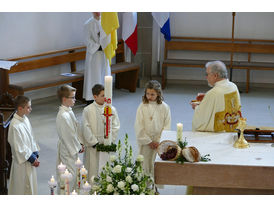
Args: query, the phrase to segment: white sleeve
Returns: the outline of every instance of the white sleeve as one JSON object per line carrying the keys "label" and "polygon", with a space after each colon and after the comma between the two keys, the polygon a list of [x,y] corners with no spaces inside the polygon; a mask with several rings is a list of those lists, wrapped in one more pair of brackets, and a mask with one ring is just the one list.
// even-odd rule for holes
{"label": "white sleeve", "polygon": [[114,143],[116,141],[117,137],[120,127],[120,123],[118,114],[115,108],[113,106],[113,111],[112,126],[112,142]]}
{"label": "white sleeve", "polygon": [[92,133],[91,125],[90,125],[88,120],[89,116],[88,115],[88,111],[84,109],[83,114],[83,126],[82,124],[83,129],[82,132],[83,130],[83,135],[84,141],[86,145],[84,146],[93,146],[98,143],[98,141],[93,132]]}
{"label": "white sleeve", "polygon": [[142,108],[142,103],[138,108],[136,113],[135,130],[137,140],[138,144],[142,145],[146,145],[151,143],[152,142],[151,138],[147,135],[145,129],[145,125],[143,113]]}
{"label": "white sleeve", "polygon": [[217,95],[213,95],[212,92],[208,92],[204,97],[200,104],[201,105],[196,106],[194,113],[192,124],[192,130],[195,131],[202,131],[206,128],[207,128],[209,123],[210,123],[211,118],[214,118],[215,114],[215,103],[217,99]]}
{"label": "white sleeve", "polygon": [[25,143],[23,142],[22,137],[22,132],[20,132],[17,128],[13,127],[10,127],[8,133],[8,141],[15,154],[12,154],[19,164],[21,164],[29,159],[33,152],[32,152],[31,148],[27,147]]}
{"label": "white sleeve", "polygon": [[62,142],[65,146],[70,154],[72,156],[76,154],[80,151],[81,147],[80,143],[78,139],[78,135],[77,132],[72,124],[72,120],[63,116],[62,116],[58,119],[57,123],[57,127],[59,128],[60,133],[60,137]]}
{"label": "white sleeve", "polygon": [[87,51],[89,54],[93,54],[99,49],[100,45],[100,44],[95,41],[93,37],[93,35],[98,35],[96,34],[100,31],[97,30],[94,22],[89,23],[85,24],[84,29],[85,39],[85,43],[87,47]]}

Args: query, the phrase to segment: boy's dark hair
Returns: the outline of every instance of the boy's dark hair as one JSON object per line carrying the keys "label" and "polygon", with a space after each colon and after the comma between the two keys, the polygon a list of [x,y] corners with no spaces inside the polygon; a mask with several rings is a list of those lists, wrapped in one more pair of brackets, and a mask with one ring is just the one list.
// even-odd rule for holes
{"label": "boy's dark hair", "polygon": [[75,90],[77,89],[69,85],[63,85],[59,87],[57,91],[57,94],[58,98],[62,104],[62,100],[64,96],[65,97],[68,98],[71,92],[77,91]]}
{"label": "boy's dark hair", "polygon": [[104,90],[104,86],[100,84],[95,84],[92,89],[92,94],[97,96],[101,93],[100,92]]}
{"label": "boy's dark hair", "polygon": [[30,100],[31,102],[30,98],[27,97],[22,95],[20,95],[16,97],[15,100],[15,108],[18,109],[18,107],[25,107]]}
{"label": "boy's dark hair", "polygon": [[146,93],[147,89],[154,89],[156,91],[157,95],[157,96],[156,100],[157,104],[161,104],[164,99],[163,96],[162,92],[161,85],[157,80],[150,80],[150,81],[146,83],[144,92],[144,96],[142,98],[144,104],[148,104],[149,102],[149,101],[146,96]]}

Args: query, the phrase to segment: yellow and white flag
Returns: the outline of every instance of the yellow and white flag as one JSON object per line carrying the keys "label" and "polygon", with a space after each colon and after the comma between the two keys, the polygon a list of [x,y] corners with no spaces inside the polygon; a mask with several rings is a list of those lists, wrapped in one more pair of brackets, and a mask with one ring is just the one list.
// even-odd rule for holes
{"label": "yellow and white flag", "polygon": [[103,49],[107,59],[109,60],[109,64],[111,65],[111,60],[115,55],[115,51],[117,48],[117,42],[118,44],[117,37],[117,30],[119,27],[119,23],[118,16],[117,12],[102,12],[101,15],[101,22],[102,30],[103,30],[100,37],[100,43]]}

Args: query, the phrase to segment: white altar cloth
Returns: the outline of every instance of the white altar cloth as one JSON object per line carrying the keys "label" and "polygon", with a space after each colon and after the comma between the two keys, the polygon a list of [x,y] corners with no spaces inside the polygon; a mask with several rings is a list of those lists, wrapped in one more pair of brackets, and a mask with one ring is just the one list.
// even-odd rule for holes
{"label": "white altar cloth", "polygon": [[[208,154],[210,154],[211,161],[207,162],[199,162],[194,164],[213,164],[230,165],[253,166],[267,166],[274,167],[274,144],[270,143],[251,143],[249,148],[242,149],[234,148],[233,145],[237,137],[237,133],[221,133],[201,132],[183,131],[183,141],[186,136],[186,141],[188,142],[187,147],[192,146],[196,147],[199,151],[202,156]],[[165,140],[169,140],[176,141],[176,131],[163,131],[161,137],[161,141]],[[155,162],[162,162],[161,158],[157,154]]]}

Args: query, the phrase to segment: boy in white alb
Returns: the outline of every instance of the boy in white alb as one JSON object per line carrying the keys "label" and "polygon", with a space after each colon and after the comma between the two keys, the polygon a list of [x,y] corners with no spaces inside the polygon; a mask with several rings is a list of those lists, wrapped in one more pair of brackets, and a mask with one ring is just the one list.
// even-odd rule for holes
{"label": "boy in white alb", "polygon": [[15,104],[17,111],[10,123],[8,134],[8,141],[11,147],[12,155],[12,161],[8,194],[11,195],[33,195],[37,194],[37,178],[36,169],[40,164],[39,159],[38,161],[39,156],[38,152],[40,149],[33,135],[32,128],[29,120],[26,115],[30,114],[32,110],[31,105],[31,101],[28,97],[22,96],[17,96],[15,100]]}
{"label": "boy in white alb", "polygon": [[[98,143],[103,144],[104,142],[104,114],[103,116],[104,110],[104,86],[100,84],[95,84],[92,90],[94,101],[93,103],[85,107],[83,113],[83,133],[85,149],[84,158],[84,163],[85,167],[88,171],[88,182],[92,176],[97,176],[99,168],[99,153],[96,149],[96,146]],[[112,105],[112,142],[115,143],[120,127],[120,123],[117,111]]]}
{"label": "boy in white alb", "polygon": [[[71,107],[75,105],[75,97],[76,89],[68,85],[63,85],[58,89],[57,93],[58,97],[61,102],[61,106],[59,107],[59,111],[57,115],[56,121],[57,131],[59,138],[58,142],[57,161],[58,166],[61,162],[66,165],[66,167],[72,175],[72,179],[70,185],[70,191],[76,188],[76,178],[77,172],[76,174],[77,169],[75,163],[78,158],[78,153],[81,153],[85,150],[81,144],[81,129],[73,112]],[[58,174],[58,169],[57,174],[58,180],[60,178]]]}

